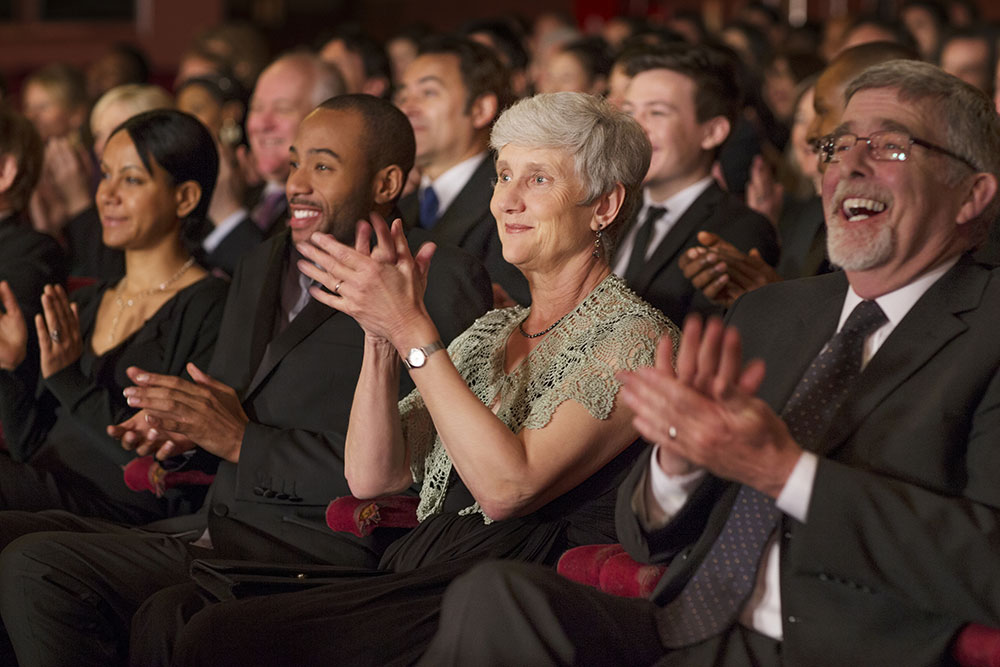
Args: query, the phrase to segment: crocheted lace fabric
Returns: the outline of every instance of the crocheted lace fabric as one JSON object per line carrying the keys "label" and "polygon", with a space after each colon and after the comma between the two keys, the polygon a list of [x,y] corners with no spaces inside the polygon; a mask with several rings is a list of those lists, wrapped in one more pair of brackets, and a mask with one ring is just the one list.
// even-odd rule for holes
{"label": "crocheted lace fabric", "polygon": [[[509,375],[503,371],[506,342],[517,326],[526,319],[531,309],[519,306],[488,312],[451,343],[447,352],[472,391],[516,434],[523,428],[542,429],[562,402],[572,399],[587,409],[595,419],[603,420],[609,417],[620,385],[614,373],[653,364],[657,341],[665,332],[673,338],[675,353],[679,335],[676,325],[626,287],[624,281],[612,274],[600,283]],[[417,514],[420,521],[441,511],[453,465],[417,390],[399,402],[404,438],[411,448],[413,478],[423,482]],[[461,511],[462,515],[477,512],[490,522],[477,503]]]}

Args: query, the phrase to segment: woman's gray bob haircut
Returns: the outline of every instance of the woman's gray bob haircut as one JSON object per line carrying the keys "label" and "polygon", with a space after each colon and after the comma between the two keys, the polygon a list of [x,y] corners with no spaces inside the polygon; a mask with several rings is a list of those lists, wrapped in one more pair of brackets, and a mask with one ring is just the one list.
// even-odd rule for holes
{"label": "woman's gray bob haircut", "polygon": [[578,92],[561,92],[537,95],[519,101],[503,112],[494,125],[491,135],[491,147],[498,152],[508,144],[531,148],[563,148],[573,156],[576,175],[584,186],[586,197],[580,204],[589,205],[621,183],[625,190],[625,198],[616,220],[605,229],[605,241],[612,251],[624,227],[624,223],[631,219],[641,200],[641,185],[649,167],[651,146],[644,132],[635,120],[618,110],[601,98]]}

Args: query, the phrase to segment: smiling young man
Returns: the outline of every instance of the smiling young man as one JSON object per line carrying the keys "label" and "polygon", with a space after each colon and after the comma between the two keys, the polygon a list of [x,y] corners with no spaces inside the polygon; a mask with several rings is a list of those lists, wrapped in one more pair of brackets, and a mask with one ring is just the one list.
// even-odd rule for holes
{"label": "smiling young man", "polygon": [[419,226],[429,230],[434,241],[458,246],[480,259],[489,271],[492,281],[514,300],[525,304],[529,300],[527,284],[522,274],[505,260],[494,218],[489,209],[494,173],[492,156],[488,152],[489,133],[494,120],[510,101],[509,76],[496,54],[486,46],[463,38],[439,36],[428,40],[421,45],[418,57],[405,69],[395,101],[411,121],[416,139],[416,166],[421,176],[418,191],[401,199],[400,208],[408,227]]}
{"label": "smiling young man", "polygon": [[632,77],[625,95],[623,110],[633,116],[645,130],[654,150],[644,185],[644,202],[630,230],[623,238],[612,267],[638,294],[679,323],[688,312],[714,312],[718,309],[690,284],[677,264],[686,249],[697,244],[697,232],[707,230],[726,238],[743,251],[756,247],[769,263],[778,260],[778,245],[772,224],[721,188],[712,179],[711,168],[739,112],[741,95],[736,78],[736,65],[728,53],[709,47],[677,44],[640,54],[626,62],[626,72]]}
{"label": "smiling young man", "polygon": [[[869,69],[848,86],[841,124],[832,137],[823,189],[828,224],[845,232],[836,250],[845,271],[761,287],[738,300],[730,312],[727,332],[719,321],[687,326],[675,370],[667,354],[650,370],[625,378],[625,401],[636,413],[636,427],[656,447],[623,485],[618,498],[617,533],[631,555],[670,566],[649,599],[624,600],[569,582],[547,571],[504,564],[481,566],[453,584],[443,609],[440,635],[425,659],[425,664],[567,664],[773,665],[942,664],[951,662],[951,642],[966,622],[1000,625],[996,572],[1000,566],[1000,488],[996,483],[1000,429],[1000,349],[995,338],[1000,313],[1000,272],[970,258],[997,214],[1000,167],[1000,123],[986,94],[928,64],[897,60]],[[742,367],[741,350],[764,361]]]}
{"label": "smiling young man", "polygon": [[[168,588],[146,612],[139,636],[150,640],[136,664],[160,664],[158,638],[170,637],[177,604],[185,599],[190,561],[195,557],[292,563],[332,563],[373,567],[393,531],[362,539],[328,530],[324,510],[331,499],[349,494],[343,471],[344,436],[363,355],[364,333],[353,319],[309,298],[310,281],[297,271],[294,241],[305,241],[313,231],[328,231],[352,243],[356,221],[373,211],[389,219],[413,159],[414,141],[408,121],[391,103],[366,95],[346,95],[329,100],[303,120],[291,141],[287,194],[298,216],[291,231],[282,232],[249,253],[236,271],[226,304],[220,335],[207,375],[189,366],[195,382],[129,369],[136,386],[128,389],[129,404],[141,410],[134,418],[108,431],[128,445],[172,455],[195,446],[222,459],[201,514],[160,522],[155,534],[68,515],[0,513],[0,546],[22,533],[50,530],[78,532],[28,537],[22,547],[47,549],[55,541],[74,545],[49,567],[93,590],[107,591],[110,597],[50,598],[43,578],[29,575],[33,585],[22,589],[55,626],[27,612],[22,626],[11,616],[6,623],[21,664],[102,664],[124,662],[131,616],[147,598]],[[453,248],[438,248],[429,272],[426,304],[445,340],[455,337],[491,304],[488,276],[475,259]],[[12,545],[0,559],[20,560],[20,548]],[[60,639],[40,639],[40,627],[50,628]],[[13,664],[13,657],[0,655],[0,662]],[[92,567],[114,561],[114,568]]]}

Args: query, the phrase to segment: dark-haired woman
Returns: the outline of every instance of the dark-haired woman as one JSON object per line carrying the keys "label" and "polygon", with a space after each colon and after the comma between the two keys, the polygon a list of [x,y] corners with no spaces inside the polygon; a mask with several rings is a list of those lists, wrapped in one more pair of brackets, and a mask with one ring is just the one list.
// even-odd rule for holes
{"label": "dark-haired woman", "polygon": [[169,374],[181,374],[187,362],[207,365],[216,337],[227,286],[197,266],[181,242],[181,227],[205,214],[217,173],[217,156],[211,136],[196,118],[173,110],[156,110],[132,117],[109,137],[101,162],[102,179],[96,195],[104,244],[125,251],[126,275],[115,284],[102,283],[74,292],[72,302],[60,286],[46,286],[42,299],[42,313],[27,323],[5,285],[0,287],[6,314],[0,316],[0,352],[5,358],[23,361],[28,327],[36,328],[40,342],[41,383],[35,396],[28,395],[13,372],[0,371],[0,416],[10,456],[0,456],[0,509],[11,510],[63,509],[77,514],[136,524],[197,509],[200,488],[169,492],[162,497],[130,491],[124,484],[121,467],[133,457],[105,434],[106,425],[119,422],[132,412],[121,392],[130,383],[124,371],[134,365]]}

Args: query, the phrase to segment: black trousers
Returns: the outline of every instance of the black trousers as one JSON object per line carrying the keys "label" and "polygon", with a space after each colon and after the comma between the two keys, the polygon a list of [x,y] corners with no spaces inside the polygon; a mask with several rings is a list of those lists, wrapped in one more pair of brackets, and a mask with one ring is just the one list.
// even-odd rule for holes
{"label": "black trousers", "polygon": [[188,566],[192,558],[212,554],[174,537],[143,531],[97,519],[82,518],[63,511],[29,512],[9,511],[0,513],[0,609],[9,642],[0,641],[0,664],[47,667],[99,665],[103,667],[126,664],[131,618],[139,606],[157,590],[189,581]]}
{"label": "black trousers", "polygon": [[476,665],[480,667],[520,665],[533,667],[562,666],[661,666],[706,667],[712,665],[733,667],[780,665],[780,643],[736,624],[725,634],[679,650],[664,649],[657,630],[656,615],[660,607],[646,599],[620,598],[568,580],[548,568],[516,562],[493,561],[479,565],[454,581],[445,595],[437,634],[419,664],[428,667]]}

